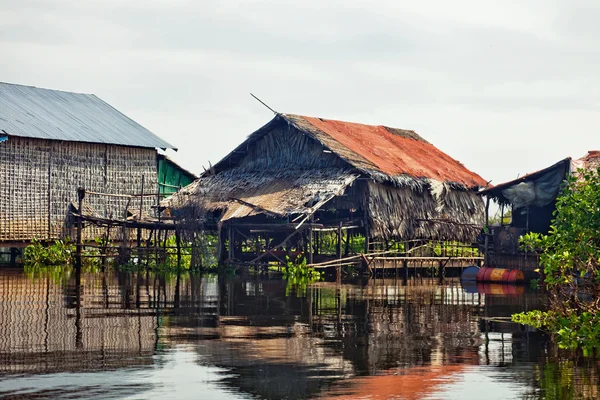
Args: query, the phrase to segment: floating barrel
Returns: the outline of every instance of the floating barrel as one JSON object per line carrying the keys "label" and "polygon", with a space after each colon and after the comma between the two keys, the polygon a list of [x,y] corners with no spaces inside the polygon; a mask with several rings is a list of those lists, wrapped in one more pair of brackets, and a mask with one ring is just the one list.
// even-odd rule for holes
{"label": "floating barrel", "polygon": [[519,270],[511,270],[508,278],[508,282],[512,283],[523,282],[525,281],[525,278],[523,272]]}
{"label": "floating barrel", "polygon": [[465,268],[464,268],[460,276],[461,281],[475,281],[477,280],[477,276],[479,272],[480,268],[476,266],[469,266]]}
{"label": "floating barrel", "polygon": [[480,282],[484,281],[484,277],[485,273],[489,268],[485,267],[481,267],[478,272],[476,276],[476,281]]}
{"label": "floating barrel", "polygon": [[497,268],[481,267],[476,276],[476,282],[499,282],[516,283],[524,281],[524,275],[522,271],[517,270],[513,270],[502,268]]}

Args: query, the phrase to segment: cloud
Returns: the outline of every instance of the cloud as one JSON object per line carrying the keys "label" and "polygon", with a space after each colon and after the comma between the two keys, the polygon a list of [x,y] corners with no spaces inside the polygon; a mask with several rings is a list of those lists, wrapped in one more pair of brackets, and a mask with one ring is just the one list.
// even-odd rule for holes
{"label": "cloud", "polygon": [[484,2],[478,1],[302,1],[150,1],[0,0],[4,22],[0,27],[0,41],[4,61],[0,66],[1,79],[5,81],[95,94],[182,149],[172,157],[197,173],[209,160],[214,163],[248,135],[269,120],[272,114],[247,94],[252,91],[277,110],[413,129],[484,177],[498,182],[546,165],[566,156],[579,156],[589,148],[600,148],[595,138],[599,128],[600,78],[597,73],[600,11],[595,1],[570,2],[565,0]]}

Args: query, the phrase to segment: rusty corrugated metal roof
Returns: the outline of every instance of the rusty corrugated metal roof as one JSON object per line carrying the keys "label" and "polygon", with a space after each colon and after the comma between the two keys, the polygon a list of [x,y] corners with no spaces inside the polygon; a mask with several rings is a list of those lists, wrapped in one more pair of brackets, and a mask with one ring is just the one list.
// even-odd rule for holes
{"label": "rusty corrugated metal roof", "polygon": [[152,148],[174,149],[174,147],[94,95],[60,91],[0,82],[0,133],[17,136],[43,139],[82,142],[111,144],[129,146]]}
{"label": "rusty corrugated metal roof", "polygon": [[390,176],[406,175],[417,178],[429,178],[444,182],[458,183],[467,187],[486,187],[486,181],[477,174],[469,170],[461,163],[443,152],[412,131],[393,128],[332,120],[289,114],[281,114],[284,118],[301,130],[306,131],[314,136],[328,148],[357,168],[364,170],[377,172]]}

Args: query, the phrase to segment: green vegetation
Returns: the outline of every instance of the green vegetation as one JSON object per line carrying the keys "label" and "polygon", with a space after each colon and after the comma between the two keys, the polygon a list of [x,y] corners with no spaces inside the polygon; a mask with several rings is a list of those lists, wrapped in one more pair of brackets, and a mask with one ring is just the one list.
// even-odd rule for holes
{"label": "green vegetation", "polygon": [[548,361],[542,365],[536,366],[536,379],[539,383],[543,398],[547,400],[559,400],[590,399],[597,398],[597,393],[596,389],[598,385],[598,365],[588,360],[582,363],[569,360]]}
{"label": "green vegetation", "polygon": [[75,251],[75,246],[62,240],[58,240],[47,246],[41,242],[34,238],[31,245],[26,247],[24,253],[24,261],[26,265],[34,266],[37,265],[53,266],[58,265],[69,265],[72,260],[72,255]]}
{"label": "green vegetation", "polygon": [[[195,243],[187,242],[182,242],[180,248],[180,261],[178,256],[176,236],[169,237],[157,247],[126,248],[112,247],[110,241],[106,238],[97,238],[94,246],[85,246],[82,252],[82,267],[90,272],[102,269],[104,253],[102,249],[112,248],[113,251],[117,250],[120,254],[113,257],[109,251],[103,250],[111,256],[105,260],[112,262],[114,267],[123,271],[139,271],[149,269],[159,272],[167,273],[178,273],[188,271],[216,271],[218,267],[214,243],[214,238],[203,234]],[[33,238],[32,244],[25,248],[24,255],[24,265],[33,271],[42,267],[58,266],[71,267],[75,261],[76,245],[63,240],[45,243]],[[106,266],[111,266],[107,261]]]}
{"label": "green vegetation", "polygon": [[307,267],[306,259],[303,257],[299,257],[294,263],[286,256],[286,266],[283,272],[283,279],[287,280],[286,294],[290,294],[292,290],[296,290],[297,297],[304,295],[309,284],[313,283],[322,279],[323,273],[316,271],[315,268]]}
{"label": "green vegetation", "polygon": [[550,294],[550,309],[546,312],[539,311],[517,314],[512,317],[514,321],[548,331],[556,337],[559,347],[567,349],[581,349],[585,355],[600,355],[600,171],[579,171],[579,179],[570,179],[557,200],[557,206],[549,235],[531,233],[523,236],[520,241],[523,249],[539,254],[543,283]]}
{"label": "green vegetation", "polygon": [[511,223],[512,219],[512,210],[506,210],[503,216],[500,209],[494,214],[496,215],[491,216],[489,220],[489,225],[508,225]]}

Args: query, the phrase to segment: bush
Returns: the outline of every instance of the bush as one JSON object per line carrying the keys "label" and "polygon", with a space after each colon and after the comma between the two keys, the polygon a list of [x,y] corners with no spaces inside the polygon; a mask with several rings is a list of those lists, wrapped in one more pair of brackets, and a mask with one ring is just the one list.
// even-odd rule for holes
{"label": "bush", "polygon": [[34,265],[67,265],[71,263],[73,254],[75,250],[75,246],[62,240],[57,240],[52,244],[48,246],[34,238],[31,245],[26,247],[24,253],[24,260],[25,264]]}
{"label": "bush", "polygon": [[582,349],[585,354],[590,355],[595,351],[600,353],[600,169],[593,171],[579,171],[579,177],[569,179],[557,201],[553,221],[548,235],[533,233],[525,235],[520,239],[521,247],[525,250],[539,254],[544,284],[550,294],[550,311],[546,312],[536,311],[514,315],[512,320],[551,332],[557,339],[560,347],[571,349]]}

